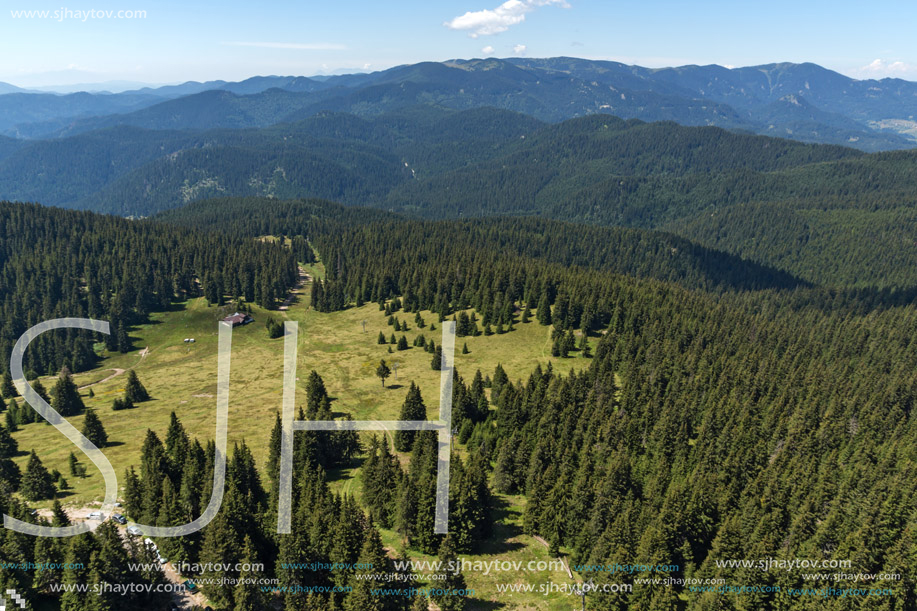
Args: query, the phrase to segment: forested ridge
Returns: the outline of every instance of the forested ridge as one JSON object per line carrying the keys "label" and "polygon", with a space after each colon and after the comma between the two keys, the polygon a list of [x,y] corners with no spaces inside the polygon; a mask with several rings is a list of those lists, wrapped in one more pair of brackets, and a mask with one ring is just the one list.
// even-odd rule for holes
{"label": "forested ridge", "polygon": [[255,129],[149,130],[120,126],[54,140],[28,142],[0,141],[0,192],[5,198],[143,217],[204,198],[261,195],[279,199],[316,197],[431,219],[500,216],[533,216],[603,226],[621,226],[669,231],[705,246],[778,268],[814,284],[900,289],[916,285],[913,241],[909,237],[917,189],[914,151],[867,154],[841,146],[812,144],[732,132],[715,127],[689,127],[668,122],[647,123],[598,114],[548,125],[523,114],[491,108],[454,110],[426,105],[403,106],[372,116],[323,111],[293,121]]}
{"label": "forested ridge", "polygon": [[[265,563],[264,577],[277,578],[283,586],[339,586],[337,591],[269,595],[289,609],[419,610],[427,604],[421,596],[374,596],[359,569],[330,573],[291,568],[298,562],[374,563],[373,574],[396,574],[390,555],[426,553],[446,560],[475,551],[494,526],[498,494],[525,498],[523,530],[543,538],[572,564],[644,563],[677,564],[677,577],[724,578],[728,584],[776,585],[782,591],[734,596],[691,592],[685,586],[635,586],[631,594],[590,593],[590,610],[667,610],[852,609],[862,600],[792,596],[789,589],[810,586],[799,573],[717,568],[716,560],[770,558],[850,559],[856,572],[900,574],[892,595],[868,601],[874,609],[905,611],[916,606],[917,502],[911,490],[917,434],[910,416],[917,397],[917,311],[908,293],[822,287],[670,235],[638,229],[604,228],[526,217],[425,221],[325,202],[254,198],[207,200],[148,220],[133,220],[19,204],[0,206],[5,342],[33,321],[27,304],[44,300],[33,316],[107,316],[123,328],[187,295],[203,294],[212,304],[239,298],[271,307],[296,279],[296,263],[320,255],[326,275],[312,283],[311,307],[325,313],[371,302],[403,319],[432,310],[435,324],[455,318],[460,336],[513,332],[522,325],[543,325],[557,357],[581,356],[583,365],[565,376],[537,366],[523,379],[509,379],[498,363],[489,371],[456,371],[452,406],[463,458],[453,461],[449,538],[432,535],[436,448],[431,434],[398,435],[394,452],[376,440],[362,446],[355,434],[296,433],[293,534],[276,535],[279,420],[271,429],[267,463],[262,471],[244,442],[231,450],[224,507],[212,523],[195,536],[159,540],[160,551],[175,561],[210,563]],[[166,525],[186,523],[207,503],[214,464],[212,442],[196,441],[175,416],[164,436],[147,432],[140,462],[124,474],[124,511],[136,521]],[[32,539],[4,529],[2,544],[11,561],[88,558],[87,569],[49,572],[4,569],[2,586],[50,596],[50,584],[126,580],[155,584],[162,574],[125,571],[128,558],[150,558],[141,545],[126,550],[110,527],[69,540]],[[202,590],[218,609],[262,610],[268,595],[247,584],[231,586],[219,579],[245,577],[245,571],[202,570]],[[29,367],[43,374],[92,364],[91,342],[53,337],[29,350]],[[8,466],[16,450],[0,431],[0,474],[8,491],[49,481],[37,461],[21,477]],[[329,490],[326,472],[347,465],[362,455],[362,503]],[[332,412],[320,370],[309,374],[301,419],[349,418]],[[59,598],[63,610],[145,608],[146,601],[73,593]],[[413,385],[405,394],[403,419],[423,418],[427,401]],[[2,510],[35,521],[21,500],[5,493]],[[385,553],[378,529],[394,531],[405,549]],[[434,600],[443,610],[463,609],[470,601],[454,596]],[[633,583],[637,577],[596,573],[595,582]],[[291,238],[286,244],[255,239],[267,235]],[[54,391],[56,402],[67,387],[65,374]],[[439,585],[463,588],[461,575]],[[424,346],[437,367],[436,343]]]}
{"label": "forested ridge", "polygon": [[[566,258],[561,247],[525,254],[480,239],[488,223],[423,224],[407,223],[402,231],[378,221],[351,230],[310,234],[318,250],[331,256],[327,283],[342,298],[333,308],[364,300],[397,301],[407,312],[430,308],[445,318],[471,307],[489,325],[550,324],[561,337],[573,329],[601,338],[587,369],[564,377],[538,369],[526,380],[511,381],[495,371],[486,420],[476,421],[469,403],[469,428],[462,435],[492,469],[491,484],[498,492],[526,495],[525,529],[569,551],[574,563],[601,564],[617,559],[679,564],[681,576],[724,577],[731,583],[780,586],[783,592],[726,597],[712,592],[699,595],[675,588],[635,588],[633,595],[598,595],[596,609],[849,609],[850,600],[793,597],[788,588],[808,586],[797,573],[717,568],[715,560],[749,558],[849,559],[861,572],[901,574],[893,593],[869,608],[910,610],[914,605],[915,501],[907,483],[912,476],[915,443],[911,409],[915,400],[915,311],[912,303],[873,308],[868,293],[831,293],[819,288],[727,294],[719,298],[652,280],[638,280],[593,269],[569,268],[549,260]],[[463,247],[461,227],[479,246],[472,251]]]}

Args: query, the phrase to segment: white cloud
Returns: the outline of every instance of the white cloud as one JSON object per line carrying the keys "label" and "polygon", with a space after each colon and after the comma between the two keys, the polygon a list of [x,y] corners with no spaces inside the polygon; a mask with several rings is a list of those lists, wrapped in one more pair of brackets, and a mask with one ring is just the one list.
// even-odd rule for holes
{"label": "white cloud", "polygon": [[346,45],[331,43],[295,43],[273,42],[223,42],[224,45],[232,46],[251,47],[279,49],[304,50],[347,50]]}
{"label": "white cloud", "polygon": [[868,78],[917,76],[917,65],[910,64],[900,61],[891,61],[880,59],[876,59],[869,64],[859,69],[859,73]]}
{"label": "white cloud", "polygon": [[524,55],[527,49],[526,45],[522,44],[518,44],[513,47],[513,53],[516,55]]}
{"label": "white cloud", "polygon": [[446,27],[455,30],[469,31],[469,36],[473,38],[480,36],[494,35],[506,31],[512,26],[524,22],[526,14],[541,6],[556,5],[566,8],[571,7],[566,0],[507,0],[495,9],[488,9],[477,11],[469,11],[444,23]]}
{"label": "white cloud", "polygon": [[493,55],[495,51],[494,47],[489,45],[482,48],[481,51],[485,56]]}

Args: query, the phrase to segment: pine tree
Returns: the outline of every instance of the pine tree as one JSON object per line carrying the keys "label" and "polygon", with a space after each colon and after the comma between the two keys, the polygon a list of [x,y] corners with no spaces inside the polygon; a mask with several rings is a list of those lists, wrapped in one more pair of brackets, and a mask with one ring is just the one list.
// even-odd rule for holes
{"label": "pine tree", "polygon": [[[206,595],[217,608],[233,608],[233,586],[229,583],[232,576],[232,568],[239,560],[238,556],[242,545],[237,538],[235,529],[231,525],[226,506],[224,507],[204,530],[199,562],[205,566],[214,567],[201,575],[207,578],[212,583],[204,588]],[[227,507],[234,500],[228,497],[225,501]],[[225,566],[231,567],[229,571],[224,570]],[[231,493],[226,496],[231,497]]]}
{"label": "pine tree", "polygon": [[385,387],[385,380],[392,374],[390,369],[384,360],[381,360],[379,365],[376,370],[376,376],[380,378],[382,382],[382,386]]}
{"label": "pine tree", "polygon": [[52,526],[58,527],[69,526],[71,522],[62,505],[58,499],[55,499],[52,504]]}
{"label": "pine tree", "polygon": [[31,381],[31,385],[34,391],[43,399],[49,404],[51,404],[52,400],[44,386],[40,380],[36,379]]}
{"label": "pine tree", "polygon": [[467,342],[465,342],[464,344],[463,342],[462,354],[469,354],[470,351],[469,350],[467,346]]}
{"label": "pine tree", "polygon": [[80,465],[76,456],[73,452],[70,452],[68,459],[69,473],[74,477],[79,477],[79,469]]}
{"label": "pine tree", "polygon": [[397,346],[397,350],[401,351],[410,349],[409,348],[409,347],[406,336],[402,335],[398,342]]}
{"label": "pine tree", "polygon": [[435,350],[434,355],[431,361],[431,369],[438,371],[442,369],[442,361],[443,363],[442,354],[442,346],[436,346]]}
{"label": "pine tree", "polygon": [[25,499],[31,501],[38,501],[52,499],[56,493],[52,476],[44,466],[39,458],[33,450],[30,455],[25,473],[22,478],[20,491]]}
{"label": "pine tree", "polygon": [[233,596],[235,604],[234,611],[260,611],[266,607],[260,588],[257,584],[259,575],[251,567],[258,562],[250,536],[246,535],[244,541],[242,549],[242,561],[243,569],[239,575],[239,579],[234,589]]}
{"label": "pine tree", "polygon": [[[427,417],[426,407],[423,401],[420,390],[412,381],[401,410],[399,420],[406,421],[425,421]],[[395,449],[402,452],[408,452],[412,450],[416,432],[412,430],[397,430],[394,434],[394,441]]]}
{"label": "pine tree", "polygon": [[112,411],[118,411],[128,409],[132,409],[135,407],[133,403],[129,398],[125,397],[118,397],[113,400],[112,407]]}
{"label": "pine tree", "polygon": [[122,353],[127,353],[131,348],[131,341],[123,323],[119,321],[116,333],[116,340],[117,350]]}
{"label": "pine tree", "polygon": [[6,428],[0,425],[0,459],[13,458],[18,452],[18,444],[14,438],[10,435],[10,431]]}
{"label": "pine tree", "polygon": [[130,400],[133,404],[144,402],[150,399],[150,395],[140,381],[135,371],[132,369],[128,372],[128,376],[125,389],[125,397]]}
{"label": "pine tree", "polygon": [[550,305],[547,292],[545,291],[540,299],[536,313],[536,317],[541,325],[550,325],[552,321]]}
{"label": "pine tree", "polygon": [[62,416],[67,417],[82,413],[85,408],[77,387],[72,378],[70,371],[65,367],[61,371],[57,381],[51,392],[52,400],[51,404]]}
{"label": "pine tree", "polygon": [[357,573],[366,573],[366,578],[353,580],[353,589],[346,598],[345,611],[384,611],[384,597],[376,595],[373,590],[379,588],[370,577],[370,574],[385,573],[388,563],[379,534],[370,520],[367,527],[366,536],[358,560],[361,565],[373,568],[357,570]]}
{"label": "pine tree", "polygon": [[86,413],[83,424],[82,433],[87,439],[98,447],[101,448],[107,445],[108,439],[107,434],[100,420],[96,414],[95,410],[89,409]]}
{"label": "pine tree", "polygon": [[385,337],[384,333],[380,330],[378,338],[377,343],[381,345],[387,344],[387,340]]}
{"label": "pine tree", "polygon": [[124,490],[124,505],[126,512],[136,520],[140,520],[143,513],[143,493],[141,481],[132,466],[126,470]]}
{"label": "pine tree", "polygon": [[527,302],[521,316],[521,323],[529,323],[531,316],[531,308],[529,303]]}
{"label": "pine tree", "polygon": [[[454,594],[455,591],[462,591],[466,589],[465,579],[460,571],[448,571],[444,571],[444,577],[436,581],[437,591],[442,593],[432,597],[442,611],[461,611],[465,609],[467,599],[464,595]],[[455,566],[457,559],[455,547],[451,535],[447,535],[441,544],[438,558],[444,567]]]}
{"label": "pine tree", "polygon": [[2,381],[0,384],[0,393],[6,398],[14,398],[20,396],[14,385],[10,373],[6,372],[3,376]]}
{"label": "pine tree", "polygon": [[[64,540],[69,544],[66,556],[66,562],[62,578],[62,584],[73,586],[82,585],[90,583],[90,559],[98,553],[98,544],[93,534],[85,533]],[[61,598],[61,611],[83,611],[94,608],[96,595],[92,592],[85,592],[76,587],[70,587],[65,590]]]}
{"label": "pine tree", "polygon": [[283,327],[282,323],[278,322],[271,317],[268,317],[265,324],[267,329],[269,338],[272,339],[280,338],[283,334]]}

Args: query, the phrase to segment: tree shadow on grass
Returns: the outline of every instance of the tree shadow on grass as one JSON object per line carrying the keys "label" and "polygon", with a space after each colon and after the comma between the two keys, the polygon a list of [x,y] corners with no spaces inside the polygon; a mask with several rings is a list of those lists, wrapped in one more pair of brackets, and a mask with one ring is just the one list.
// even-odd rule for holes
{"label": "tree shadow on grass", "polygon": [[493,555],[502,554],[521,549],[526,546],[520,542],[511,540],[523,534],[522,527],[509,521],[511,514],[508,503],[500,497],[494,495],[492,512],[493,524],[493,533],[479,548],[479,553]]}

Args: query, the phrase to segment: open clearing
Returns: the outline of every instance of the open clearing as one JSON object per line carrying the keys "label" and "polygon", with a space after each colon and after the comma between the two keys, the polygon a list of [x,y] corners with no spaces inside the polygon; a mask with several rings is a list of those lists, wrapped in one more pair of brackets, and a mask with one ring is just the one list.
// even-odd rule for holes
{"label": "open clearing", "polygon": [[[360,420],[396,420],[411,380],[419,385],[431,418],[438,412],[439,373],[430,367],[431,355],[419,347],[389,354],[388,346],[376,343],[380,330],[388,337],[394,332],[376,303],[335,313],[319,313],[308,308],[309,284],[305,285],[284,312],[268,312],[253,306],[254,323],[233,329],[230,386],[229,444],[245,439],[260,466],[264,466],[273,419],[281,407],[283,339],[269,339],[264,325],[266,317],[299,322],[299,342],[297,406],[305,401],[304,386],[310,370],[318,370],[325,382],[336,414],[348,413]],[[218,321],[234,308],[210,306],[201,298],[173,306],[172,311],[153,315],[150,323],[130,330],[133,345],[146,348],[104,358],[97,369],[74,376],[87,406],[96,409],[113,444],[103,449],[121,480],[126,467],[139,465],[140,448],[147,429],[152,429],[164,439],[170,412],[175,411],[190,434],[204,441],[214,436]],[[533,321],[503,335],[456,338],[455,364],[468,384],[477,369],[489,376],[500,362],[512,380],[525,379],[538,362],[564,372],[589,364],[581,358],[558,359],[550,357],[550,330]],[[72,487],[61,495],[64,506],[73,509],[96,505],[103,498],[103,479],[85,457],[76,452],[89,471],[87,478],[70,478],[67,459],[73,448],[55,429],[40,422],[23,426],[14,435],[24,453],[34,447],[48,468],[62,471]],[[569,609],[572,599],[564,594],[496,594],[496,583],[562,583],[571,581],[563,570],[548,572],[492,573],[488,575],[465,574],[469,585],[485,605],[470,604],[468,609]],[[549,560],[546,548],[521,531],[524,498],[497,495],[499,519],[493,538],[485,544],[486,553],[468,559],[520,561]],[[111,411],[112,400],[122,395],[127,377],[119,373],[134,368],[154,399],[131,410]],[[428,326],[418,330],[412,313],[397,312],[396,316],[411,328],[404,333],[410,344],[419,333],[441,344],[441,326],[430,312],[421,313]],[[359,467],[333,471],[331,486],[341,492],[360,496]],[[383,388],[374,372],[381,359],[398,364],[397,380],[392,376]],[[392,531],[383,531],[383,542],[391,549],[400,549],[399,537]],[[323,276],[320,265],[304,268],[309,279]],[[82,427],[83,415],[69,419],[78,429]],[[16,459],[23,470],[28,456],[22,455]],[[45,378],[42,382],[50,389],[54,378]],[[465,342],[470,354],[460,354]],[[436,323],[436,331],[429,331],[430,322]],[[195,338],[195,343],[184,343],[184,338]],[[87,397],[90,384],[95,397]],[[412,551],[413,558],[426,558]]]}

